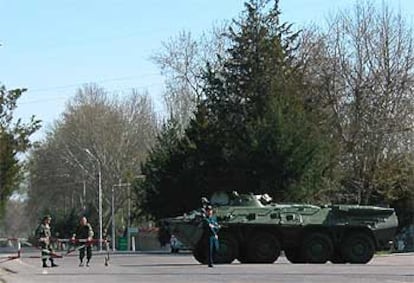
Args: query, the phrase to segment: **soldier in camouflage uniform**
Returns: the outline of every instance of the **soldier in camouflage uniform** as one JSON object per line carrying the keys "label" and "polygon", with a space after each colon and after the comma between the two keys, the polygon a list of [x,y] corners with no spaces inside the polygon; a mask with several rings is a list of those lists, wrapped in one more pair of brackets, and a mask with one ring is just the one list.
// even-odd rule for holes
{"label": "soldier in camouflage uniform", "polygon": [[38,239],[40,247],[41,247],[41,258],[43,263],[43,267],[46,268],[48,267],[47,263],[47,259],[49,259],[51,264],[51,267],[55,267],[59,265],[54,263],[52,256],[53,251],[50,244],[51,237],[51,233],[50,224],[51,218],[49,215],[45,215],[47,216],[44,216],[42,222],[38,227],[36,230],[36,238]]}
{"label": "soldier in camouflage uniform", "polygon": [[86,266],[89,266],[89,263],[92,256],[92,244],[91,242],[94,235],[94,233],[92,227],[88,222],[86,217],[82,217],[80,220],[80,224],[77,229],[76,233],[73,236],[72,240],[80,240],[79,245],[80,245],[79,254],[80,263],[79,266],[83,266],[83,260],[85,256],[85,248],[86,250],[86,255],[87,259]]}

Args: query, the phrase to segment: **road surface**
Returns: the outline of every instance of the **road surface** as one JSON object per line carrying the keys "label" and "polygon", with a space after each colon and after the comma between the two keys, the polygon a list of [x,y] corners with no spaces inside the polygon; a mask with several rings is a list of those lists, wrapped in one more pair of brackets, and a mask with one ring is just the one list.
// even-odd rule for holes
{"label": "road surface", "polygon": [[60,266],[56,268],[42,268],[40,258],[29,258],[39,254],[35,253],[23,254],[21,258],[0,263],[0,281],[9,283],[52,282],[60,282],[64,283],[73,282],[81,283],[97,282],[101,283],[116,282],[166,282],[170,283],[187,282],[312,282],[344,282],[348,283],[371,282],[414,282],[414,253],[377,256],[368,264],[364,265],[355,264],[290,264],[282,255],[275,264],[241,264],[237,262],[231,264],[217,265],[213,268],[198,264],[190,254],[147,253],[121,254],[112,254],[109,266],[104,265],[105,255],[95,252],[90,267],[78,267],[78,258],[74,255],[55,260]]}

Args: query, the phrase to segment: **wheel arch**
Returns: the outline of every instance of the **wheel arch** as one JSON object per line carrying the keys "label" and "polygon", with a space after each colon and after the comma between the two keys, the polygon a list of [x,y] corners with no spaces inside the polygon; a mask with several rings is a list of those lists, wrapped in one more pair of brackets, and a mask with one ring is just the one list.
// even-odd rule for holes
{"label": "wheel arch", "polygon": [[238,239],[240,243],[244,243],[248,241],[250,239],[256,234],[262,233],[266,233],[270,234],[276,238],[281,242],[282,242],[283,238],[281,234],[280,228],[275,225],[244,225],[246,226],[241,226],[236,230],[237,229],[232,229],[232,233],[237,234]]}
{"label": "wheel arch", "polygon": [[335,233],[334,232],[332,229],[332,227],[317,225],[308,225],[310,226],[305,226],[302,230],[299,236],[300,239],[302,243],[302,240],[307,237],[306,236],[311,234],[314,233],[318,233],[326,235],[334,242]]}
{"label": "wheel arch", "polygon": [[374,232],[368,227],[364,226],[365,227],[357,226],[350,226],[352,227],[347,227],[343,232],[340,239],[341,239],[341,242],[349,236],[349,235],[357,233],[362,233],[370,237],[370,238],[374,244],[375,249],[377,249],[378,245]]}

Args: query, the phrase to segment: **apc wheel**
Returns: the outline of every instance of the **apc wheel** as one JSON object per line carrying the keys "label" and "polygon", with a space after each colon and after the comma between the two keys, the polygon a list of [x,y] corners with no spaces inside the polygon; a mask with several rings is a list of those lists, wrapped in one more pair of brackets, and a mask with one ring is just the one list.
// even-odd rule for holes
{"label": "apc wheel", "polygon": [[363,264],[369,262],[372,258],[375,252],[375,246],[373,241],[371,237],[367,234],[360,232],[356,232],[358,233],[353,233],[346,237],[342,245],[341,252],[345,261],[351,263],[358,263]]}
{"label": "apc wheel", "polygon": [[336,249],[335,249],[330,259],[331,263],[336,264],[341,264],[346,263],[346,262],[343,257],[340,251]]}
{"label": "apc wheel", "polygon": [[238,255],[237,260],[241,263],[248,263],[247,257],[241,253],[244,251],[239,251],[239,257]]}
{"label": "apc wheel", "polygon": [[292,263],[297,264],[301,263],[305,263],[305,261],[301,256],[301,254],[300,249],[296,248],[292,248],[284,250],[285,255],[288,260]]}
{"label": "apc wheel", "polygon": [[238,256],[238,244],[236,239],[229,233],[223,233],[219,235],[219,246],[218,251],[216,251],[214,258],[214,262],[217,263],[232,263]]}
{"label": "apc wheel", "polygon": [[208,248],[206,240],[201,240],[194,248],[192,252],[193,256],[199,263],[203,264],[207,264],[208,260],[208,253],[207,248]]}
{"label": "apc wheel", "polygon": [[255,234],[248,244],[246,256],[246,262],[251,263],[272,263],[276,261],[280,254],[280,243],[278,239],[273,235],[269,233],[263,232]]}
{"label": "apc wheel", "polygon": [[321,233],[313,233],[306,237],[302,245],[302,256],[304,260],[308,263],[326,263],[330,259],[333,252],[333,245],[331,240],[329,236],[325,234]]}

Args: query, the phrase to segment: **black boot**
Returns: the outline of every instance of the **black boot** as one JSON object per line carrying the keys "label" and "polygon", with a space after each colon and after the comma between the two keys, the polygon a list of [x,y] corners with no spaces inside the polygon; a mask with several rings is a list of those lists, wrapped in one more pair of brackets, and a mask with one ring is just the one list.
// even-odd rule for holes
{"label": "black boot", "polygon": [[50,259],[51,265],[51,267],[57,267],[58,265],[54,263],[53,259]]}
{"label": "black boot", "polygon": [[43,268],[47,268],[48,266],[46,262],[46,259],[44,259],[43,261],[42,259],[43,265],[42,266]]}

